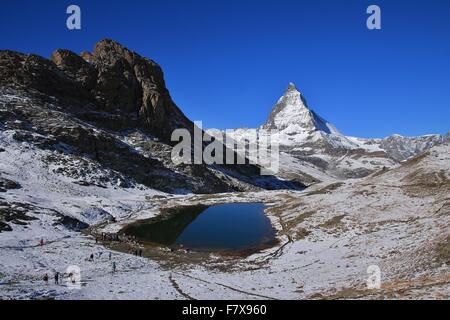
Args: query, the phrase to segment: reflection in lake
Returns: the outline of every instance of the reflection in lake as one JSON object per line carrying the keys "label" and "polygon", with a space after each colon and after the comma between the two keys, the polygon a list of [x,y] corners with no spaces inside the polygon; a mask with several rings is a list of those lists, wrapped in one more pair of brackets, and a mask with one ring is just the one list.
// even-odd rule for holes
{"label": "reflection in lake", "polygon": [[240,250],[272,245],[276,242],[275,238],[276,232],[264,212],[265,205],[258,203],[233,203],[212,206],[208,207],[200,206],[183,207],[172,211],[167,215],[139,222],[128,226],[121,231],[127,234],[136,236],[139,240],[169,246],[182,246],[193,249],[202,250]]}

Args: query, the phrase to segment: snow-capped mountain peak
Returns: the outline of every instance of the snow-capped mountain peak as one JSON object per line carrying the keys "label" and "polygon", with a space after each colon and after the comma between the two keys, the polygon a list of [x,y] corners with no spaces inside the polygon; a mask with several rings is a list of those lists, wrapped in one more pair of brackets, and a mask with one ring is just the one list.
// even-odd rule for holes
{"label": "snow-capped mountain peak", "polygon": [[330,124],[310,109],[304,97],[297,88],[294,83],[290,82],[286,91],[280,98],[270,113],[268,121],[263,126],[264,129],[272,129],[285,131],[286,130],[292,133],[296,132],[298,133],[303,132],[322,131],[329,134],[339,134],[339,132]]}

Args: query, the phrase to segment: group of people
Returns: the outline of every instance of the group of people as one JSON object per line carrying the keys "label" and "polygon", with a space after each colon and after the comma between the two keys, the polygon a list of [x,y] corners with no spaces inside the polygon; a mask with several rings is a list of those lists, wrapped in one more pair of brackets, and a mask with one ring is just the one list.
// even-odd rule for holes
{"label": "group of people", "polygon": [[137,239],[135,236],[123,234],[111,233],[107,233],[103,232],[98,234],[94,234],[97,243],[99,240],[113,242],[111,241],[121,242],[132,243],[130,242],[137,243]]}
{"label": "group of people", "polygon": [[120,238],[121,237],[117,234],[111,233],[107,233],[103,232],[100,234],[95,235],[96,243],[100,240],[99,239],[103,241],[121,241]]}
{"label": "group of people", "polygon": [[[102,233],[93,234],[95,238],[96,244],[100,241],[107,242],[120,242],[124,243],[128,245],[128,253],[139,257],[143,257],[143,245],[139,242],[135,236],[123,234],[111,233],[102,232]],[[117,266],[115,260],[112,263],[112,271],[114,274],[117,270]],[[88,260],[92,262],[95,260],[95,256],[93,252],[89,257]],[[109,252],[109,260],[111,261],[113,253]],[[98,258],[104,253],[98,253]]]}
{"label": "group of people", "polygon": [[[128,253],[137,256],[142,257],[143,253],[143,245],[139,242],[135,236],[123,234],[107,233],[103,232],[100,234],[95,234],[95,239],[97,244],[99,240],[113,242],[111,241],[126,243],[124,244],[128,244]],[[90,260],[94,260],[92,254]]]}
{"label": "group of people", "polygon": [[[60,278],[60,274],[59,272],[55,272],[54,275],[54,282],[57,286],[59,283]],[[47,283],[48,283],[49,279],[49,277],[47,273],[46,273],[43,278],[44,282]]]}
{"label": "group of people", "polygon": [[[88,259],[88,260],[92,262],[94,261],[94,257],[95,257],[94,253],[91,253],[91,254]],[[112,253],[110,250],[108,253],[108,259],[111,260],[112,258]],[[99,259],[103,254],[103,252],[100,252],[97,255]]]}
{"label": "group of people", "polygon": [[132,254],[136,256],[142,257],[143,249],[140,247],[136,248],[132,247],[130,247],[128,251],[129,254]]}

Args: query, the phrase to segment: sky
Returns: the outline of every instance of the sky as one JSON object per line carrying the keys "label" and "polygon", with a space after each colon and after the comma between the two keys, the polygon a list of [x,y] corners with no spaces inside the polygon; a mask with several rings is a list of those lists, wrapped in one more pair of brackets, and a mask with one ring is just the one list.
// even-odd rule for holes
{"label": "sky", "polygon": [[[0,48],[38,54],[47,57],[58,47],[78,52],[92,49],[97,41],[106,38],[114,39],[130,49],[159,63],[164,71],[167,86],[175,102],[191,120],[203,121],[203,127],[227,129],[239,127],[257,127],[265,122],[273,106],[286,89],[289,82],[294,82],[313,110],[333,124],[344,134],[361,137],[384,137],[395,133],[409,136],[436,133],[446,133],[450,128],[450,1],[446,0],[341,0],[145,0],[110,1],[52,0],[2,0],[0,8]],[[81,7],[81,30],[68,30],[66,26],[66,9],[71,3]],[[370,30],[366,27],[367,7],[376,3],[381,9],[381,30]]]}

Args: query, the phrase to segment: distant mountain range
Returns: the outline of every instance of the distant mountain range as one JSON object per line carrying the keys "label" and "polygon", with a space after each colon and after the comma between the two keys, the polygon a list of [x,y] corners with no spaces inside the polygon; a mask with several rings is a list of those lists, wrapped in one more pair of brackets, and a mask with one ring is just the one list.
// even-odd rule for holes
{"label": "distant mountain range", "polygon": [[[406,137],[395,135],[382,139],[365,139],[346,136],[339,132],[334,126],[314,112],[308,105],[306,100],[293,83],[289,83],[287,90],[276,103],[269,115],[267,122],[257,129],[262,130],[270,130],[280,144],[281,156],[281,169],[280,176],[287,179],[295,179],[306,184],[336,179],[360,178],[385,168],[390,168],[409,158],[425,151],[433,146],[449,139],[449,134],[445,135],[436,134],[414,137]],[[236,129],[234,139],[241,142],[249,137],[254,129]],[[217,134],[218,130],[211,128],[208,132]]]}
{"label": "distant mountain range", "polygon": [[[261,176],[258,165],[249,164],[239,165],[173,164],[171,157],[171,133],[176,129],[185,128],[192,132],[194,125],[174,103],[166,86],[162,69],[155,62],[129,50],[113,40],[102,40],[96,44],[92,52],[85,51],[78,55],[68,50],[57,49],[49,60],[33,54],[24,54],[7,50],[0,52],[0,132],[10,134],[17,143],[23,143],[53,153],[40,161],[57,166],[60,174],[82,185],[91,185],[133,187],[139,186],[175,193],[209,193],[269,189],[298,189],[316,182],[336,179],[359,178],[380,170],[396,166],[399,162],[418,154],[445,140],[449,136],[433,135],[418,137],[393,136],[383,139],[363,139],[344,136],[332,125],[309,108],[305,99],[292,82],[275,105],[266,122],[258,130],[271,130],[280,144],[280,171],[271,176]],[[250,129],[237,129],[237,139],[245,139]]]}

